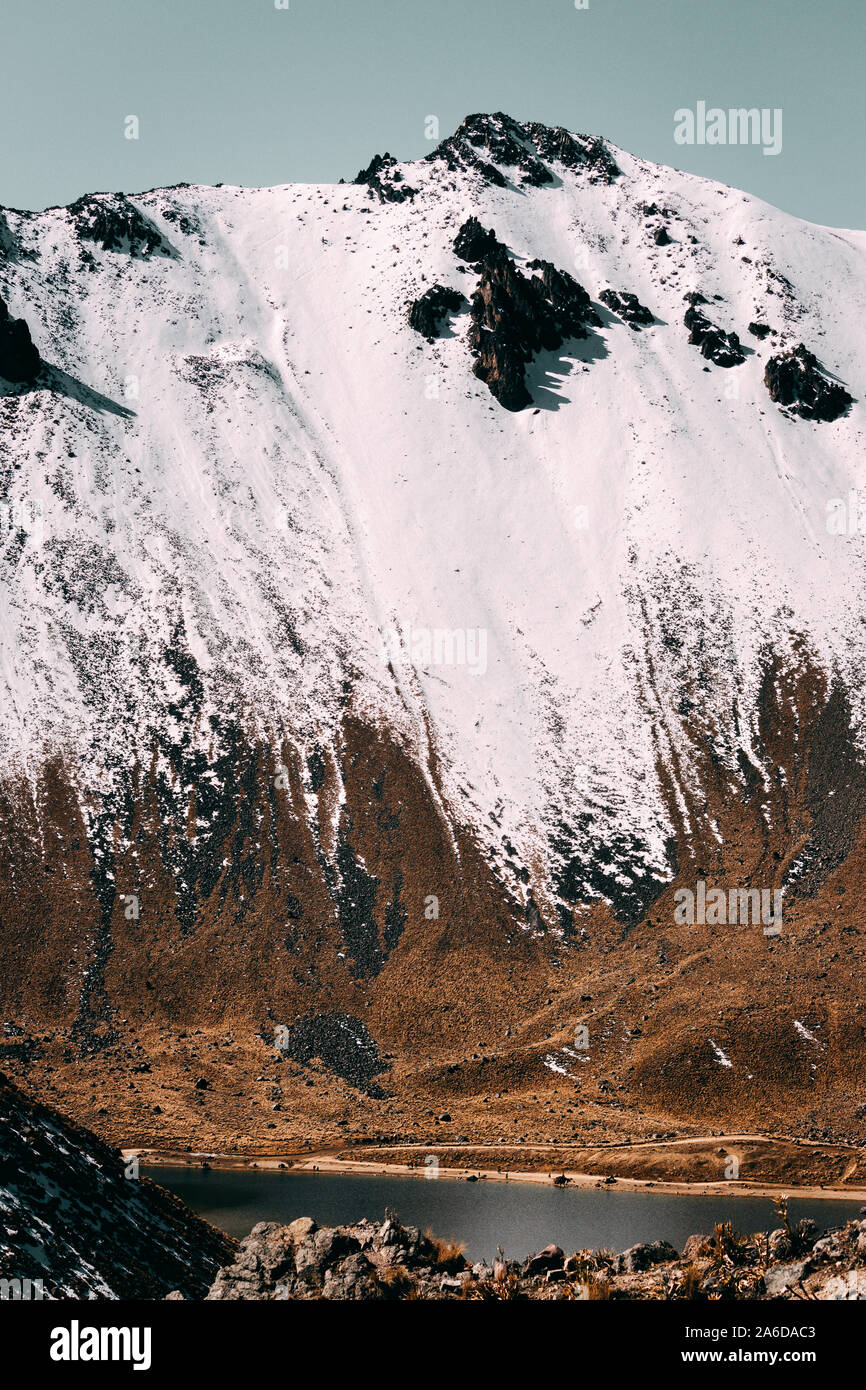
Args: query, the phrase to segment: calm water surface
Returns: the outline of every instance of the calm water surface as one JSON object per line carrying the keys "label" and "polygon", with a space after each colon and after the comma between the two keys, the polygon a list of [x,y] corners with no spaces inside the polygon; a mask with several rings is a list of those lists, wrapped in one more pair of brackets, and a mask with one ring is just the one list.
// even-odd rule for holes
{"label": "calm water surface", "polygon": [[[779,1224],[771,1200],[751,1197],[681,1196],[601,1190],[558,1190],[550,1186],[406,1177],[148,1168],[146,1175],[171,1190],[208,1221],[236,1237],[244,1237],[259,1220],[286,1222],[309,1215],[322,1225],[350,1223],[365,1217],[378,1221],[390,1207],[405,1224],[432,1228],[438,1236],[463,1241],[470,1260],[493,1259],[500,1244],[509,1258],[522,1258],[552,1242],[569,1251],[584,1247],[622,1250],[640,1241],[666,1239],[679,1249],[690,1234],[710,1232],[717,1221],[730,1220],[736,1229],[747,1232],[775,1229]],[[792,1200],[789,1205],[794,1219],[810,1215],[822,1230],[859,1214],[860,1201]]]}

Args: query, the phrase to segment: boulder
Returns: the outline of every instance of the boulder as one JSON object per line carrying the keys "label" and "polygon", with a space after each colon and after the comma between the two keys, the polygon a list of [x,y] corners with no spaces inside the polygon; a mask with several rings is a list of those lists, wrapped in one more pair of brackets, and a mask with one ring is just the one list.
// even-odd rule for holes
{"label": "boulder", "polygon": [[441,336],[443,322],[447,314],[457,312],[467,303],[461,291],[437,284],[425,292],[421,297],[411,303],[408,315],[410,326],[430,341]]}
{"label": "boulder", "polygon": [[344,1232],[331,1229],[322,1229],[317,1232],[313,1238],[318,1262],[322,1267],[330,1265],[360,1251],[360,1243],[355,1237]]}
{"label": "boulder", "polygon": [[523,1273],[530,1277],[543,1274],[552,1269],[561,1269],[565,1261],[564,1253],[556,1244],[551,1244],[525,1261],[523,1267]]}
{"label": "boulder", "polygon": [[658,1264],[679,1260],[679,1255],[675,1248],[666,1241],[661,1240],[653,1242],[637,1244],[618,1255],[615,1264],[616,1273],[638,1273],[643,1272]]}
{"label": "boulder", "polygon": [[799,1261],[794,1263],[772,1266],[767,1269],[764,1275],[764,1284],[766,1293],[770,1297],[777,1297],[785,1294],[792,1286],[801,1282],[807,1269],[807,1262]]}
{"label": "boulder", "polygon": [[840,1231],[832,1231],[818,1240],[813,1247],[813,1255],[816,1259],[829,1260],[841,1257],[844,1251],[844,1242]]}
{"label": "boulder", "polygon": [[642,305],[637,296],[633,293],[606,288],[599,296],[599,300],[637,331],[646,325],[654,322],[654,315],[646,306]]}
{"label": "boulder", "polygon": [[787,352],[770,358],[766,364],[764,381],[772,400],[801,418],[816,421],[832,422],[846,413],[853,399],[845,387],[827,377],[815,356],[801,342]]}
{"label": "boulder", "polygon": [[382,1298],[383,1294],[373,1266],[367,1257],[363,1252],[357,1251],[342,1260],[336,1268],[329,1269],[325,1277],[322,1292],[323,1298],[334,1300],[357,1300],[374,1301]]}
{"label": "boulder", "polygon": [[734,332],[726,333],[708,319],[702,312],[693,305],[686,311],[684,318],[685,326],[690,330],[688,342],[699,347],[704,358],[719,366],[727,368],[742,364],[745,360],[738,335]]}
{"label": "boulder", "polygon": [[[585,1296],[591,1270],[608,1284],[611,1297],[668,1299],[685,1297],[749,1299],[803,1297],[830,1299],[866,1297],[866,1267],[856,1245],[866,1233],[866,1223],[851,1222],[817,1243],[813,1254],[792,1256],[765,1268],[763,1235],[742,1243],[736,1261],[714,1258],[713,1238],[698,1234],[686,1240],[681,1259],[672,1245],[662,1240],[634,1245],[613,1259],[604,1251],[581,1250],[565,1260],[562,1249],[553,1243],[519,1263],[499,1257],[491,1265],[482,1260],[469,1265],[462,1256],[448,1257],[448,1247],[389,1216],[381,1225],[366,1220],[347,1226],[319,1228],[307,1217],[287,1227],[261,1222],[241,1245],[233,1264],[220,1269],[207,1297],[212,1300],[383,1300],[511,1297],[543,1300]],[[168,1285],[174,1299],[179,1285]]]}

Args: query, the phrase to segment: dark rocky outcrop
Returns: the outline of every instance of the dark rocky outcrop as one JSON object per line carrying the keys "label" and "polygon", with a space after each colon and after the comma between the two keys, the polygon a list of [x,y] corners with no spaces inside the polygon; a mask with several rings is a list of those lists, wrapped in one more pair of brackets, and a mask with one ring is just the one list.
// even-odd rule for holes
{"label": "dark rocky outcrop", "polygon": [[55,1110],[31,1100],[0,1073],[0,1280],[42,1280],[42,1298],[160,1299],[176,1289],[191,1298],[203,1297],[218,1271],[234,1254],[236,1243],[194,1215],[179,1199],[144,1177],[116,1151],[93,1134],[63,1119]]}
{"label": "dark rocky outcrop", "polygon": [[129,254],[132,258],[145,258],[153,254],[170,256],[173,250],[154,224],[122,193],[86,195],[68,206],[68,210],[80,239],[97,243],[105,250]]}
{"label": "dark rocky outcrop", "polygon": [[506,409],[516,411],[532,404],[525,380],[526,365],[540,350],[554,351],[570,338],[586,338],[589,325],[601,325],[587,292],[570,274],[541,259],[528,262],[527,269],[541,273],[528,277],[517,266],[493,231],[484,229],[473,216],[460,229],[454,243],[456,253],[474,264],[480,279],[471,300],[469,342],[474,358],[473,373],[488,385],[493,395]]}
{"label": "dark rocky outcrop", "polygon": [[684,323],[690,331],[688,342],[699,347],[704,358],[719,366],[727,368],[742,364],[745,358],[738,335],[734,332],[726,333],[714,324],[692,304],[686,312],[684,318]]}
{"label": "dark rocky outcrop", "polygon": [[621,1254],[585,1249],[568,1256],[555,1244],[519,1262],[501,1255],[492,1262],[469,1263],[457,1246],[403,1225],[390,1213],[380,1225],[367,1220],[351,1225],[322,1229],[308,1216],[284,1226],[261,1222],[243,1242],[235,1262],[220,1271],[207,1296],[208,1300],[407,1300],[522,1301],[535,1300],[696,1301],[786,1299],[862,1299],[866,1294],[866,1220],[853,1220],[817,1240],[813,1223],[790,1223],[768,1235],[740,1236],[727,1223],[718,1225],[710,1236],[690,1236],[681,1255],[665,1241],[636,1244]]}
{"label": "dark rocky outcrop", "polygon": [[447,314],[457,312],[465,305],[466,301],[462,293],[455,289],[437,284],[430,288],[418,299],[412,302],[409,311],[409,322],[411,327],[431,341],[440,336],[444,319]]}
{"label": "dark rocky outcrop", "polygon": [[753,321],[748,324],[749,333],[763,341],[771,332],[770,326],[761,322]]}
{"label": "dark rocky outcrop", "polygon": [[654,315],[646,306],[642,305],[635,294],[624,291],[617,291],[609,287],[600,293],[599,300],[620,317],[634,329],[638,331],[644,326],[654,322]]}
{"label": "dark rocky outcrop", "polygon": [[426,157],[430,161],[442,161],[451,172],[470,171],[478,175],[486,182],[498,187],[505,188],[508,181],[496,165],[483,157],[477,151],[476,146],[482,146],[486,143],[483,138],[472,138],[472,133],[460,134],[468,124],[480,118],[469,117],[454,134],[443,141]]}
{"label": "dark rocky outcrop", "polygon": [[[534,259],[528,263],[528,269],[541,272],[540,281],[548,309],[550,335],[559,337],[559,341],[551,344],[554,349],[570,337],[586,338],[588,325],[600,327],[601,321],[592,306],[589,294],[570,274],[555,267],[552,263],[542,259]],[[537,299],[542,299],[542,292],[534,289],[539,276],[534,276],[530,284]]]}
{"label": "dark rocky outcrop", "polygon": [[405,183],[396,159],[387,152],[383,155],[375,155],[366,169],[361,170],[354,180],[355,185],[367,185],[371,197],[376,197],[380,202],[399,203],[412,199],[418,191]]}
{"label": "dark rocky outcrop", "polygon": [[303,1065],[318,1057],[332,1071],[366,1094],[381,1099],[386,1092],[374,1079],[389,1070],[389,1065],[380,1058],[378,1047],[364,1023],[355,1017],[331,1012],[299,1019],[290,1027],[276,1034],[276,1047],[283,1055]]}
{"label": "dark rocky outcrop", "polygon": [[16,384],[33,384],[39,372],[41,364],[39,351],[33,343],[28,325],[24,319],[15,319],[10,316],[6,302],[0,296],[0,378]]}
{"label": "dark rocky outcrop", "polygon": [[816,357],[801,343],[786,352],[770,358],[766,365],[764,380],[772,400],[804,419],[819,421],[833,421],[844,415],[854,399],[841,384],[831,381],[824,373]]}
{"label": "dark rocky outcrop", "polygon": [[427,159],[443,161],[450,170],[470,170],[496,186],[504,187],[508,183],[499,165],[517,176],[522,185],[537,186],[553,183],[557,175],[549,166],[554,163],[584,175],[592,182],[611,182],[621,173],[606,144],[596,137],[572,134],[561,127],[549,127],[537,122],[521,123],[501,112],[469,115],[451,136],[442,141]]}
{"label": "dark rocky outcrop", "polygon": [[671,238],[665,225],[660,225],[653,230],[653,240],[656,246],[665,246],[671,243]]}
{"label": "dark rocky outcrop", "polygon": [[7,219],[2,209],[0,209],[0,258],[8,259],[13,257],[15,249],[15,238],[10,227]]}
{"label": "dark rocky outcrop", "polygon": [[538,157],[534,144],[529,137],[527,128],[503,113],[477,114],[467,117],[453,135],[439,146],[434,156],[456,156],[471,167],[478,168],[477,159],[482,166],[487,162],[475,152],[480,149],[489,156],[495,166],[502,165],[519,173],[523,182],[540,185],[554,181],[552,173]]}
{"label": "dark rocky outcrop", "polygon": [[457,256],[481,270],[481,262],[508,259],[507,249],[497,238],[493,230],[484,228],[476,217],[470,216],[462,225],[453,243],[453,248]]}
{"label": "dark rocky outcrop", "polygon": [[162,217],[185,235],[200,237],[201,244],[205,244],[202,238],[202,227],[199,217],[188,208],[183,209],[172,205],[167,205],[162,210]]}
{"label": "dark rocky outcrop", "polygon": [[599,323],[586,292],[571,276],[547,263],[532,262],[530,268],[543,268],[542,275],[527,278],[508,257],[485,263],[471,303],[469,341],[474,357],[473,373],[487,384],[495,398],[508,410],[519,410],[533,403],[525,382],[525,367],[540,350],[556,350],[569,338],[586,338],[588,323]]}
{"label": "dark rocky outcrop", "polygon": [[590,182],[611,183],[622,173],[604,140],[600,138],[583,134],[573,135],[562,127],[552,127],[533,121],[523,126],[542,159],[557,162],[571,170],[585,175]]}

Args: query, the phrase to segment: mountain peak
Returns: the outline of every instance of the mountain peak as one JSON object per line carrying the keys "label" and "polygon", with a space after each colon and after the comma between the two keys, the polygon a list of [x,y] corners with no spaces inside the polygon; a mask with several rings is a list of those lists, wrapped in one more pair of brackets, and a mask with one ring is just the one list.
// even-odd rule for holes
{"label": "mountain peak", "polygon": [[594,136],[572,133],[560,126],[549,126],[539,122],[519,122],[502,111],[490,113],[478,113],[467,116],[452,135],[443,140],[427,158],[431,160],[444,160],[450,169],[470,169],[494,184],[505,186],[510,180],[535,186],[553,183],[557,178],[553,165],[558,164],[573,171],[585,172],[592,182],[611,182],[621,173],[604,139]]}
{"label": "mountain peak", "polygon": [[[539,122],[520,122],[503,112],[469,114],[451,135],[442,140],[426,158],[427,162],[444,164],[450,172],[463,171],[479,176],[485,183],[503,188],[511,184],[518,187],[552,185],[557,183],[562,168],[583,174],[593,183],[612,183],[621,172],[607,143],[599,137],[572,133],[560,126],[549,126]],[[405,201],[417,192],[405,182],[396,159],[387,153],[375,157],[353,182],[368,184],[372,193],[383,202]]]}

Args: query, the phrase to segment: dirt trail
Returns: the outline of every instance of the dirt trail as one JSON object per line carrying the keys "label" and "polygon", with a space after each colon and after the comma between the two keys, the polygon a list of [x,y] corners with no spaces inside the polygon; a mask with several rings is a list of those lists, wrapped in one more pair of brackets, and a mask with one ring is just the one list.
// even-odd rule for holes
{"label": "dirt trail", "polygon": [[[717,1194],[775,1197],[787,1194],[811,1198],[866,1200],[866,1160],[861,1150],[804,1139],[738,1133],[598,1146],[437,1144],[380,1146],[365,1150],[334,1146],[316,1151],[258,1154],[183,1153],[154,1150],[124,1150],[125,1154],[137,1153],[144,1167],[171,1166],[274,1171],[290,1169],[294,1172],[429,1177],[432,1171],[440,1178],[549,1184],[558,1176],[568,1180],[560,1186],[685,1194]],[[732,1158],[738,1161],[734,1171],[729,1164]],[[435,1157],[435,1166],[424,1161]]]}

